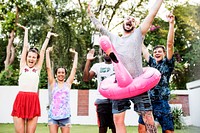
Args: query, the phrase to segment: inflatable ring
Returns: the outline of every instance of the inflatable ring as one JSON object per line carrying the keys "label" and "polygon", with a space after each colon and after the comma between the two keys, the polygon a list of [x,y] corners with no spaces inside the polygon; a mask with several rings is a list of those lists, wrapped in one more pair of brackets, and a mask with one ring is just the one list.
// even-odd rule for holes
{"label": "inflatable ring", "polygon": [[159,83],[161,76],[160,72],[156,69],[151,67],[147,67],[143,68],[143,74],[133,79],[129,73],[121,62],[117,56],[116,52],[109,39],[107,36],[102,36],[99,41],[101,49],[107,54],[109,55],[112,61],[115,71],[115,75],[114,75],[103,80],[101,83],[98,91],[105,97],[111,99],[121,99],[133,97],[141,94],[145,92],[146,92],[154,87]]}

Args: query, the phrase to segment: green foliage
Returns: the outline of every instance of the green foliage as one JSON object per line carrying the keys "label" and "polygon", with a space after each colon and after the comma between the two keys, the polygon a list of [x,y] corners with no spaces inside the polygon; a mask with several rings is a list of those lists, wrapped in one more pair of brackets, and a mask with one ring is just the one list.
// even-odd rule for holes
{"label": "green foliage", "polygon": [[[5,59],[6,48],[8,37],[8,32],[12,29],[16,30],[16,37],[20,39],[18,43],[14,44],[16,51],[16,59],[20,58],[23,42],[24,31],[14,25],[16,12],[16,6],[19,10],[19,18],[18,22],[23,25],[30,27],[29,34],[29,41],[30,45],[38,47],[40,49],[48,31],[51,30],[60,35],[56,38],[52,37],[48,46],[54,46],[53,52],[51,55],[51,60],[53,61],[54,67],[61,66],[65,66],[69,73],[72,66],[73,55],[69,51],[70,48],[74,48],[79,54],[79,58],[76,79],[78,84],[73,84],[72,88],[96,88],[96,82],[92,81],[88,83],[84,83],[82,80],[82,76],[87,50],[93,47],[91,40],[91,36],[94,31],[94,29],[87,16],[86,12],[87,6],[87,2],[81,2],[76,5],[71,1],[57,0],[53,2],[49,0],[42,0],[38,1],[34,4],[28,2],[24,0],[8,0],[5,4],[4,0],[0,5],[0,19],[1,23],[0,50],[0,64],[1,62],[0,71],[4,70],[3,63]],[[199,7],[186,4],[184,5],[175,5],[171,6],[170,2],[166,1],[168,10],[174,8],[174,14],[176,18],[175,47],[176,66],[172,78],[172,85],[174,89],[186,89],[185,84],[190,81],[200,78],[199,69],[200,66],[198,53],[199,49],[199,31],[200,27],[199,22],[199,13],[200,9]],[[116,27],[122,23],[120,22],[115,25],[115,18],[122,18],[127,15],[133,15],[142,19],[146,16],[147,12],[143,7],[148,1],[146,0],[131,4],[126,1],[108,2],[103,2],[99,0],[96,3],[97,14],[95,13],[100,20],[103,17],[102,23],[109,29]],[[166,42],[168,30],[168,23],[157,17],[152,24],[158,28],[149,32],[145,37],[145,45],[151,45],[152,47],[159,44],[162,45],[166,45]],[[44,67],[41,72],[40,84],[40,88],[47,88],[47,76]],[[18,68],[19,61],[15,59],[13,66],[14,70]],[[128,8],[121,6],[124,4],[129,4]]]}
{"label": "green foliage", "polygon": [[178,108],[179,107],[174,107],[172,110],[173,117],[174,121],[174,128],[177,129],[182,129],[183,128],[183,124],[181,116],[182,118],[183,114],[183,113],[182,109]]}
{"label": "green foliage", "polygon": [[17,69],[13,69],[12,65],[11,67],[10,65],[8,68],[0,73],[0,85],[18,85],[19,70]]}
{"label": "green foliage", "polygon": [[48,89],[48,84],[47,73],[45,67],[43,66],[42,70],[41,68],[40,76],[39,89]]}

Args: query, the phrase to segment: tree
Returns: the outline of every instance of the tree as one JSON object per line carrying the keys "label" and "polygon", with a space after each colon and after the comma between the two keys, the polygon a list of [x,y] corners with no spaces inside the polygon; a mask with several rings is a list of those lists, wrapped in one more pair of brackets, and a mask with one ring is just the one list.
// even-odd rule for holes
{"label": "tree", "polygon": [[[82,74],[88,49],[94,47],[91,38],[95,30],[87,16],[86,9],[87,11],[87,3],[79,0],[75,1],[69,0],[38,0],[33,3],[20,0],[12,1],[14,0],[8,0],[6,7],[4,2],[0,4],[1,11],[0,14],[1,27],[2,27],[0,39],[1,46],[0,53],[0,63],[3,64],[3,63],[6,58],[6,48],[9,40],[8,35],[12,31],[8,29],[14,29],[16,42],[12,43],[16,51],[15,54],[15,59],[9,71],[12,73],[16,73],[19,66],[19,60],[23,43],[24,32],[14,26],[16,15],[16,7],[18,7],[18,15],[19,17],[18,22],[23,25],[30,27],[29,40],[30,45],[40,48],[43,42],[46,37],[46,33],[50,30],[59,34],[59,36],[50,40],[49,46],[54,46],[54,50],[51,55],[52,57],[54,68],[61,65],[64,66],[70,70],[73,57],[69,52],[69,48],[75,48],[79,54],[79,58],[76,79],[77,83],[73,85],[73,88],[95,88],[95,81],[88,84],[82,83]],[[199,7],[194,5],[173,3],[175,4],[170,6],[170,1],[164,1],[170,11],[173,7],[176,18],[175,49],[177,61],[171,84],[175,85],[175,89],[185,89],[185,84],[199,77],[197,72],[199,65],[199,56],[193,56],[199,49],[198,45],[199,43]],[[121,26],[124,16],[131,15],[138,18],[142,21],[147,13],[146,7],[149,0],[141,0],[139,1],[135,0],[131,1],[125,0],[109,1],[101,0],[93,1],[93,9],[96,16],[109,30],[117,33],[120,32],[117,27]],[[154,30],[150,31],[145,38],[145,44],[151,46],[159,44],[166,44],[166,41],[168,29],[168,23],[158,17],[154,21]],[[41,72],[40,84],[40,88],[47,88],[47,77],[45,68],[45,64]],[[9,78],[6,79],[0,78],[1,82],[12,85],[13,81],[7,82]],[[1,73],[0,76],[3,75],[4,66],[2,64],[0,68]],[[10,17],[6,17],[9,13]],[[14,86],[18,83],[14,82]],[[95,63],[99,60],[95,60]]]}

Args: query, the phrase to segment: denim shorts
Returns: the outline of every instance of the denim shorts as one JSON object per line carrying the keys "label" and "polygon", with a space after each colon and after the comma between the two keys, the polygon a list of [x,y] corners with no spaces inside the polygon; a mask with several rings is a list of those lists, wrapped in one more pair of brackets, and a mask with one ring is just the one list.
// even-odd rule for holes
{"label": "denim shorts", "polygon": [[[162,132],[164,133],[165,130],[169,130],[174,131],[174,125],[173,116],[171,112],[171,110],[169,104],[167,100],[161,100],[159,101],[154,101],[152,102],[153,110],[153,114],[155,121],[158,121],[162,128]],[[144,123],[142,117],[143,116],[140,116],[138,121],[139,123],[144,125]]]}
{"label": "denim shorts", "polygon": [[131,102],[135,103],[134,104],[134,110],[139,113],[142,111],[148,111],[152,110],[152,107],[150,99],[147,92],[146,92],[142,94],[134,97],[124,99],[116,100],[112,100],[112,113],[115,114],[123,112],[127,110],[128,109],[130,109]]}
{"label": "denim shorts", "polygon": [[56,120],[49,117],[48,120],[48,125],[56,124],[57,125],[60,127],[62,127],[66,126],[71,127],[71,118],[70,117],[68,118]]}

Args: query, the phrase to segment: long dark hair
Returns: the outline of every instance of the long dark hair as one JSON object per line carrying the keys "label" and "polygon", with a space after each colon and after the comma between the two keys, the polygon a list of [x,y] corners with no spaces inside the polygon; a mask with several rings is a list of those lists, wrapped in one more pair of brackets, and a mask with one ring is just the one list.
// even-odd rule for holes
{"label": "long dark hair", "polygon": [[63,68],[65,70],[65,74],[67,74],[67,71],[65,67],[63,66],[59,66],[61,67],[57,67],[54,72],[54,75],[57,75],[57,72],[59,68]]}

